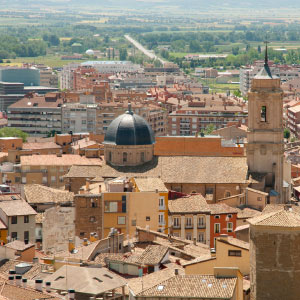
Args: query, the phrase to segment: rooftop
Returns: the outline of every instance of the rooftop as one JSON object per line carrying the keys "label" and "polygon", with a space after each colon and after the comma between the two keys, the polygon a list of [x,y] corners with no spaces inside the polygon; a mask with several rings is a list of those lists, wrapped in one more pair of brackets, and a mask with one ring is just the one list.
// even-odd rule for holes
{"label": "rooftop", "polygon": [[208,204],[211,211],[211,214],[227,214],[238,213],[239,211],[239,209],[238,208],[234,208],[223,203],[218,203],[216,204]]}
{"label": "rooftop", "polygon": [[164,183],[245,183],[247,179],[248,166],[246,157],[208,157],[186,156],[162,156],[156,157],[150,162],[139,166],[132,167],[128,166],[127,167],[113,166],[104,163],[98,175],[104,178],[114,178],[123,176],[125,172],[127,177],[145,176],[154,177],[160,177]]}
{"label": "rooftop", "polygon": [[26,201],[22,200],[11,200],[7,201],[4,201],[0,202],[0,209],[8,216],[17,216],[30,215],[34,215],[38,214],[36,212]]}
{"label": "rooftop", "polygon": [[250,249],[250,247],[249,243],[246,242],[230,236],[229,236],[225,238],[219,237],[221,238],[218,238],[219,243],[220,242],[222,242],[236,247],[248,250]]}
{"label": "rooftop", "polygon": [[7,247],[13,249],[17,251],[23,251],[35,246],[35,245],[31,243],[25,244],[23,241],[17,240],[11,242],[6,244],[5,247]]}
{"label": "rooftop", "polygon": [[166,297],[195,298],[204,298],[213,299],[219,298],[226,299],[231,299],[234,293],[237,281],[237,278],[217,278],[212,275],[178,275],[170,278],[162,282],[155,286],[141,292],[136,296],[141,297]]}
{"label": "rooftop", "polygon": [[[64,290],[73,289],[79,293],[93,295],[98,295],[126,285],[126,281],[121,277],[105,268],[95,268],[79,267],[67,265],[64,265],[53,274],[47,277],[46,280],[51,282],[51,288],[58,290]],[[72,276],[67,276],[68,273]]]}
{"label": "rooftop", "polygon": [[32,150],[49,149],[61,149],[61,146],[60,146],[53,142],[27,142],[29,143],[24,143],[22,147],[23,150]]}
{"label": "rooftop", "polygon": [[299,213],[296,213],[292,211],[286,210],[278,210],[280,211],[275,211],[268,213],[266,213],[248,220],[248,221],[251,225],[260,226],[276,227],[289,228],[296,228],[300,229],[300,217]]}
{"label": "rooftop", "polygon": [[66,178],[91,178],[102,177],[100,176],[101,170],[101,166],[99,165],[72,165],[69,171],[66,175],[63,176]]}
{"label": "rooftop", "polygon": [[210,209],[205,199],[202,195],[194,195],[189,197],[181,198],[174,200],[169,200],[168,205],[168,206],[170,213],[187,213],[206,212],[210,212]]}
{"label": "rooftop", "polygon": [[160,263],[168,252],[168,247],[160,245],[149,245],[145,250],[140,256],[137,260],[136,262],[142,265],[156,265]]}
{"label": "rooftop", "polygon": [[24,190],[25,198],[28,203],[62,203],[73,202],[74,193],[66,191],[52,188],[37,184],[27,184],[25,185],[24,186]]}
{"label": "rooftop", "polygon": [[152,192],[157,190],[160,192],[168,192],[168,190],[161,179],[157,177],[135,177],[134,180],[136,185],[140,192]]}
{"label": "rooftop", "polygon": [[100,165],[101,161],[98,159],[89,159],[80,155],[64,154],[60,156],[50,154],[48,155],[43,155],[21,156],[20,158],[22,167],[23,166],[62,166],[83,165]]}

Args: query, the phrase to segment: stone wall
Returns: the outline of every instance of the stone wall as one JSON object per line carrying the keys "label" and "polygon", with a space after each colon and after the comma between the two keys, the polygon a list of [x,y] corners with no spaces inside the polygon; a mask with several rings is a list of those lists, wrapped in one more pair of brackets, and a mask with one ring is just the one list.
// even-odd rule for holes
{"label": "stone wall", "polygon": [[264,300],[268,299],[277,300],[299,300],[300,288],[299,282],[300,276],[300,253],[299,249],[300,241],[300,230],[275,229],[264,227],[259,227],[251,225],[250,232],[250,268],[251,290],[251,300]]}

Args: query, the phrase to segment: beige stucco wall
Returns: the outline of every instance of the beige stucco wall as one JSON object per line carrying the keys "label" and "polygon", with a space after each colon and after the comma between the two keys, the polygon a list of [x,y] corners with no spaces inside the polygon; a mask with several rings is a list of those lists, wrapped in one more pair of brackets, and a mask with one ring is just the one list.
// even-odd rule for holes
{"label": "beige stucco wall", "polygon": [[[261,191],[256,191],[252,189],[247,188],[246,191],[246,197],[247,205],[257,209],[263,210],[264,208],[267,204],[267,193],[259,192]],[[262,200],[259,200],[260,199]]]}
{"label": "beige stucco wall", "polygon": [[[236,267],[240,270],[243,275],[248,275],[250,272],[250,259],[249,250],[245,250],[228,244],[226,244],[217,240],[216,243],[216,259],[197,263],[192,265],[186,266],[185,269],[186,274],[214,274],[214,267]],[[240,257],[232,256],[228,256],[228,250],[242,250],[242,256]]]}
{"label": "beige stucco wall", "polygon": [[[120,166],[125,165],[129,165],[133,166],[135,165],[139,165],[152,160],[154,151],[153,149],[154,147],[153,145],[123,146],[121,146],[105,144],[104,148],[104,152],[105,160],[113,165],[117,165]],[[123,153],[127,152],[127,162],[123,162]],[[144,154],[144,161],[141,161],[141,155],[142,151]],[[109,152],[111,152],[111,161],[109,158]]]}
{"label": "beige stucco wall", "polygon": [[8,236],[12,237],[11,236],[12,231],[13,232],[17,232],[18,241],[19,240],[24,241],[24,233],[25,231],[29,231],[29,240],[31,243],[35,243],[35,215],[30,215],[29,218],[29,223],[24,223],[24,216],[17,216],[17,224],[11,224],[11,217],[8,218]]}

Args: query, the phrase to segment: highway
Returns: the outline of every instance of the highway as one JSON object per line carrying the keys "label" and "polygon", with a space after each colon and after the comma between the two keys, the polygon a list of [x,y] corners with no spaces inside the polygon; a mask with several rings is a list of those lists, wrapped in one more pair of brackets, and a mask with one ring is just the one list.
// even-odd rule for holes
{"label": "highway", "polygon": [[156,59],[160,61],[163,64],[166,62],[160,58],[150,51],[145,48],[145,47],[135,40],[128,35],[125,35],[125,38],[131,43],[139,50],[145,54],[147,56],[152,59]]}

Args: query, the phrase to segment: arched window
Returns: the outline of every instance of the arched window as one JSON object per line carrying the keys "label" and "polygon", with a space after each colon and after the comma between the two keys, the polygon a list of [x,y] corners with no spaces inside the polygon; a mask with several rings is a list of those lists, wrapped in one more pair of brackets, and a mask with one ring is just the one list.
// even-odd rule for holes
{"label": "arched window", "polygon": [[232,196],[231,195],[230,191],[225,191],[225,196],[224,194],[225,198]]}
{"label": "arched window", "polygon": [[127,152],[123,152],[123,162],[127,162]]}
{"label": "arched window", "polygon": [[108,161],[112,161],[112,152],[110,151],[109,150]]}

